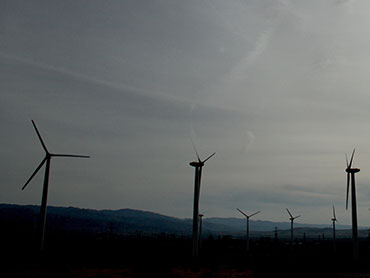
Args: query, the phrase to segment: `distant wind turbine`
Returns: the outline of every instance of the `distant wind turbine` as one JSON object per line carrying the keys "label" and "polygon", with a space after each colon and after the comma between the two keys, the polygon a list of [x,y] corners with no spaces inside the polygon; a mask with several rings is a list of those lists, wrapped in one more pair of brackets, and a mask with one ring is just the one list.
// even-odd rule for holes
{"label": "distant wind turbine", "polygon": [[258,211],[252,214],[248,215],[242,211],[238,208],[237,209],[241,214],[245,216],[247,221],[246,228],[246,249],[248,253],[249,251],[249,218],[250,218],[255,215],[261,212],[259,211]]}
{"label": "distant wind turbine", "polygon": [[51,158],[54,157],[64,157],[85,158],[89,158],[89,156],[80,155],[66,154],[54,154],[49,152],[38,130],[36,125],[32,119],[32,123],[40,141],[43,148],[46,154],[44,158],[22,188],[23,191],[29,183],[38,172],[45,163],[46,163],[44,180],[41,205],[40,212],[40,231],[41,235],[40,240],[41,240],[40,245],[41,250],[43,249],[44,243],[45,227],[46,219],[47,199],[49,179],[50,168]]}
{"label": "distant wind turbine", "polygon": [[335,223],[337,220],[335,212],[334,204],[333,206],[333,219],[332,217],[333,225],[333,249],[335,253],[336,250],[336,234]]}
{"label": "distant wind turbine", "polygon": [[199,252],[198,247],[199,249],[198,238],[198,229],[199,205],[200,189],[201,183],[202,167],[204,166],[205,162],[209,160],[215,153],[212,154],[202,161],[197,151],[193,142],[192,142],[198,161],[189,162],[190,166],[195,167],[195,171],[194,192],[193,217],[193,238],[192,255],[194,260],[198,259]]}
{"label": "distant wind turbine", "polygon": [[293,223],[295,219],[301,216],[302,215],[300,215],[293,217],[293,216],[287,208],[286,209],[290,217],[289,220],[290,218],[291,224],[291,245],[293,245]]}
{"label": "distant wind turbine", "polygon": [[350,183],[351,180],[351,195],[352,215],[352,229],[353,251],[353,256],[354,260],[358,260],[358,234],[357,213],[356,197],[355,178],[355,174],[359,172],[361,170],[358,168],[350,168],[352,167],[353,157],[354,159],[355,148],[352,153],[351,159],[349,163],[348,164],[348,159],[346,154],[346,161],[347,167],[345,170],[347,173],[347,184],[346,205],[346,211],[348,208],[348,199]]}

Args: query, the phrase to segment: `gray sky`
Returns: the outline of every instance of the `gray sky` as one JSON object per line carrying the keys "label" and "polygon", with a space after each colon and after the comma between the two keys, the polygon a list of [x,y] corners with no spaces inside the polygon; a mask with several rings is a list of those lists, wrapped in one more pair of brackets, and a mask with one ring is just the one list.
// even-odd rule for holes
{"label": "gray sky", "polygon": [[42,170],[25,191],[19,190],[45,155],[29,120],[34,119],[51,152],[88,154],[92,159],[52,159],[48,204],[101,209],[131,208],[152,211],[178,217],[192,217],[194,169],[187,164],[195,158],[191,137],[202,157],[217,152],[203,169],[200,208],[206,217],[240,217],[235,208],[239,207],[247,212],[262,211],[255,219],[287,221],[286,206],[295,214],[302,214],[301,223],[330,223],[332,203],[336,206],[338,219],[343,224],[350,224],[350,211],[345,211],[345,154],[357,148],[354,165],[362,169],[357,178],[359,225],[370,225],[370,164],[370,53],[370,36],[369,1],[307,0],[209,0],[37,1],[0,1],[0,123],[2,130],[0,141],[0,174],[2,178],[0,199],[2,203],[40,204],[43,175]]}

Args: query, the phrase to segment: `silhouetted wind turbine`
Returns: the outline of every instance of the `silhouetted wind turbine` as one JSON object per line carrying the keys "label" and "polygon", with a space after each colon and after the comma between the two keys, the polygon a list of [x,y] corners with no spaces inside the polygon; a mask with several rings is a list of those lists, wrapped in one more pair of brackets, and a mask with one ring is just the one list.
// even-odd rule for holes
{"label": "silhouetted wind turbine", "polygon": [[197,259],[199,254],[198,249],[199,246],[198,241],[198,228],[199,206],[199,200],[200,192],[201,180],[202,168],[207,160],[209,160],[215,153],[212,154],[202,161],[200,158],[198,153],[193,142],[192,142],[198,161],[189,162],[190,166],[195,167],[195,171],[194,192],[193,217],[193,246],[192,253],[193,259]]}
{"label": "silhouetted wind turbine", "polygon": [[258,211],[250,215],[248,215],[242,211],[238,208],[237,209],[238,211],[245,216],[247,220],[246,227],[246,249],[248,253],[249,251],[249,218],[250,218],[255,215],[261,212],[259,211]]}
{"label": "silhouetted wind turbine", "polygon": [[355,150],[355,148],[352,153],[351,159],[349,163],[348,164],[348,159],[346,154],[346,161],[347,167],[345,170],[347,173],[347,184],[346,205],[346,211],[348,208],[348,197],[349,193],[350,181],[351,179],[351,195],[352,215],[352,228],[353,250],[353,256],[354,260],[358,260],[358,235],[357,214],[356,196],[355,181],[355,173],[359,172],[361,170],[358,168],[351,168],[354,156]]}
{"label": "silhouetted wind turbine", "polygon": [[199,214],[199,248],[198,246],[199,250],[201,250],[202,244],[202,219],[204,215],[203,214]]}
{"label": "silhouetted wind turbine", "polygon": [[333,206],[333,219],[332,217],[333,225],[333,249],[335,253],[336,250],[336,235],[335,222],[337,221],[335,211],[334,204]]}
{"label": "silhouetted wind turbine", "polygon": [[46,163],[44,180],[41,205],[40,212],[40,227],[41,239],[40,237],[41,243],[40,248],[43,249],[44,242],[45,226],[46,218],[47,198],[49,178],[51,158],[54,157],[64,157],[85,158],[89,158],[89,156],[80,155],[66,154],[54,154],[49,152],[38,130],[36,125],[32,119],[32,123],[40,141],[43,148],[46,154],[44,158],[22,188],[23,191],[29,183],[45,163]]}
{"label": "silhouetted wind turbine", "polygon": [[289,220],[290,218],[291,224],[291,245],[293,245],[293,223],[295,219],[301,216],[302,215],[300,215],[293,217],[293,216],[287,208],[286,209],[290,217]]}

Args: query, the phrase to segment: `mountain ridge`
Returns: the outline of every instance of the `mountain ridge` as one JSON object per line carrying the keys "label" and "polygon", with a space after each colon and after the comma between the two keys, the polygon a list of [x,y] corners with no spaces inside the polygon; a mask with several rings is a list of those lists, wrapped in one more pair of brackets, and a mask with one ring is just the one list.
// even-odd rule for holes
{"label": "mountain ridge", "polygon": [[[48,206],[47,219],[47,228],[52,230],[71,231],[83,231],[95,234],[104,233],[108,232],[119,235],[130,235],[141,234],[145,235],[162,234],[170,234],[190,237],[192,233],[192,220],[188,218],[178,218],[148,211],[144,211],[127,208],[115,210],[107,209],[102,210],[81,208],[72,207]],[[0,221],[3,223],[9,223],[4,227],[9,227],[22,225],[29,229],[34,229],[38,222],[39,212],[40,207],[35,205],[0,204]],[[232,218],[212,217],[203,219],[203,236],[223,236],[244,237],[245,233],[245,224],[246,222],[244,218]],[[263,220],[250,220],[251,236],[259,237],[257,236],[273,237],[276,226],[281,237],[288,237],[290,232],[290,222],[275,222]],[[326,238],[331,236],[331,225],[315,224],[305,224],[296,222],[294,226],[297,235],[306,235],[318,236],[324,233]],[[350,237],[350,231],[351,227],[348,225],[337,225],[338,237]],[[361,226],[359,236],[363,237],[367,236],[367,229],[363,231]]]}

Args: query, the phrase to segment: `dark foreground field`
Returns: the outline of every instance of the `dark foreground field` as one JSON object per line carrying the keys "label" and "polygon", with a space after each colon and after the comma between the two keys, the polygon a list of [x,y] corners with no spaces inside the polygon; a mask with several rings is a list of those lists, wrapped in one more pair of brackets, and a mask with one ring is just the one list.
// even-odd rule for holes
{"label": "dark foreground field", "polygon": [[28,235],[21,233],[10,235],[2,234],[1,267],[1,277],[146,277],[276,277],[370,277],[370,260],[369,243],[366,239],[361,241],[361,259],[355,263],[351,259],[351,245],[349,240],[342,240],[337,242],[337,251],[334,255],[331,240],[297,242],[292,248],[287,242],[268,239],[259,239],[252,242],[250,255],[245,253],[245,241],[226,237],[214,239],[203,239],[200,259],[196,268],[191,262],[191,240],[187,238],[179,238],[167,236],[145,237],[140,236],[122,237],[111,235],[106,235],[99,237],[93,237],[83,233],[75,234],[60,234],[50,232],[46,240],[45,250],[41,252],[37,251],[35,235]]}

